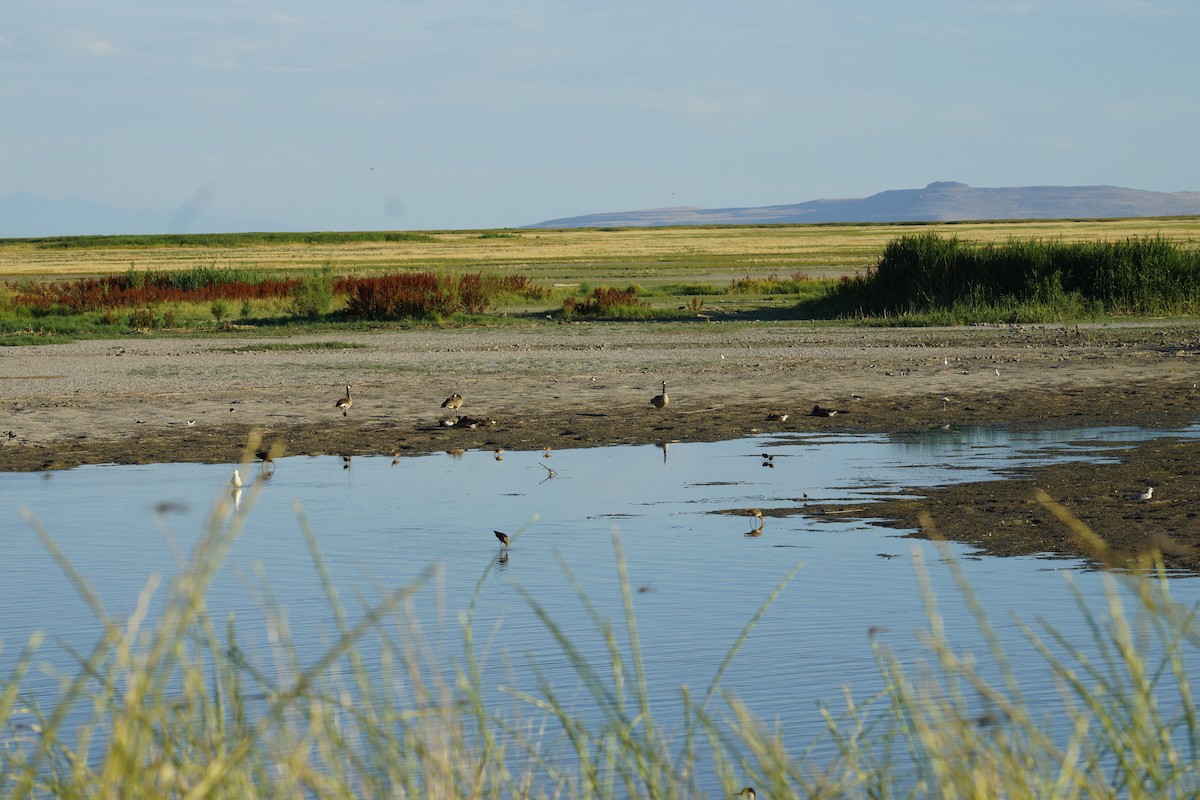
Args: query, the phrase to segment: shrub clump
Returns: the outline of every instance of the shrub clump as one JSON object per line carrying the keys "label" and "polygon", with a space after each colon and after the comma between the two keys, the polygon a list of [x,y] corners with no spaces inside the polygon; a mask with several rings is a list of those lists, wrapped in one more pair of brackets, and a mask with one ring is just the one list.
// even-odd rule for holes
{"label": "shrub clump", "polygon": [[584,296],[582,300],[570,296],[563,301],[563,314],[568,317],[579,315],[601,317],[629,316],[638,309],[645,308],[648,304],[638,299],[639,291],[635,285],[622,289],[607,287],[596,287],[590,296]]}
{"label": "shrub clump", "polygon": [[347,315],[353,319],[387,320],[394,319],[434,319],[459,313],[482,314],[495,307],[503,296],[516,294],[536,299],[544,294],[544,290],[532,284],[525,275],[494,275],[478,273],[440,275],[426,272],[396,274],[352,279],[345,282],[348,296]]}
{"label": "shrub clump", "polygon": [[1014,309],[1037,307],[1052,315],[1085,316],[1103,308],[1114,314],[1189,313],[1200,307],[1200,249],[1185,247],[1159,237],[1132,238],[1119,241],[1071,242],[1014,239],[1006,242],[975,244],[930,233],[899,237],[888,244],[877,265],[863,276],[844,279],[832,295],[837,304],[869,313],[896,314],[949,310]]}

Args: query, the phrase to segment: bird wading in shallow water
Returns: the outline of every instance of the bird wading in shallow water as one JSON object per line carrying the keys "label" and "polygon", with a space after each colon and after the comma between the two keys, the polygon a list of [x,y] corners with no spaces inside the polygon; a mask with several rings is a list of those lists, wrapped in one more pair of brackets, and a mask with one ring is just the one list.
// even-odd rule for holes
{"label": "bird wading in shallow water", "polygon": [[230,484],[233,489],[239,489],[242,487],[243,483],[238,469],[235,469],[231,478]]}
{"label": "bird wading in shallow water", "polygon": [[497,530],[493,530],[494,534],[501,544],[504,550],[507,551],[509,544],[509,536],[505,533]]}
{"label": "bird wading in shallow water", "polygon": [[346,393],[345,397],[339,398],[335,403],[335,408],[342,410],[344,416],[347,416],[347,411],[351,406],[353,402],[351,396],[350,385],[346,385]]}
{"label": "bird wading in shallow water", "polygon": [[667,407],[669,403],[669,398],[667,392],[667,386],[666,381],[662,381],[662,393],[653,397],[650,401],[650,404],[656,408],[661,409]]}

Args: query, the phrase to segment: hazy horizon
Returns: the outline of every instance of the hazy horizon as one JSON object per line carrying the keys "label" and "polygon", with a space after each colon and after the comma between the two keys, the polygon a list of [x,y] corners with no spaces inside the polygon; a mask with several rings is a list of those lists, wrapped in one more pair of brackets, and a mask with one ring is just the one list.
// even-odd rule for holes
{"label": "hazy horizon", "polygon": [[749,207],[855,197],[947,179],[980,187],[1110,185],[1162,192],[1193,191],[1198,158],[1191,137],[1200,120],[1193,41],[1200,10],[1181,0],[1109,0],[1105,2],[936,2],[917,9],[876,2],[831,6],[814,2],[564,5],[533,0],[501,9],[480,1],[324,4],[300,1],[279,9],[233,0],[203,5],[59,2],[13,6],[0,21],[0,62],[7,68],[0,136],[0,196],[22,191],[46,198],[74,197],[127,210],[192,208],[215,217],[262,219],[305,230],[510,228],[559,217],[674,206]]}

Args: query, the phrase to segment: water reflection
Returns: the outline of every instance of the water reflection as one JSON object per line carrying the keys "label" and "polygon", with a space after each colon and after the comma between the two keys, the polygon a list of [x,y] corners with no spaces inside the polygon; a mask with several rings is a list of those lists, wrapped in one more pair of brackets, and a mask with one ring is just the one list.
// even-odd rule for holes
{"label": "water reflection", "polygon": [[[288,611],[301,657],[314,657],[337,627],[299,530],[297,506],[316,536],[332,581],[343,596],[363,604],[416,578],[430,564],[441,564],[440,578],[413,603],[425,628],[456,641],[455,615],[477,591],[476,625],[488,632],[502,627],[505,652],[485,666],[501,684],[509,659],[533,658],[547,681],[572,688],[579,678],[516,586],[551,612],[585,656],[605,659],[607,644],[577,592],[583,591],[603,618],[623,617],[611,532],[621,535],[652,694],[664,711],[677,703],[679,685],[705,686],[770,589],[801,561],[803,569],[754,631],[726,676],[726,684],[766,719],[783,719],[789,743],[804,742],[823,728],[816,701],[837,699],[846,684],[862,697],[881,686],[871,640],[883,637],[902,660],[922,650],[916,632],[926,620],[912,565],[925,563],[952,639],[986,647],[935,546],[831,514],[819,519],[790,512],[866,502],[904,487],[991,478],[1000,468],[1063,459],[1094,459],[1096,448],[1155,435],[1131,428],[1029,433],[977,428],[904,437],[770,434],[740,441],[556,451],[462,453],[404,456],[279,457],[270,469],[242,471],[243,487],[230,487],[231,465],[94,466],[58,473],[50,483],[33,474],[0,474],[0,533],[5,554],[0,571],[7,598],[0,608],[0,675],[35,629],[85,652],[99,634],[94,618],[17,510],[25,506],[50,532],[111,614],[133,610],[148,574],[174,574],[177,555],[195,544],[215,496],[250,508],[245,526],[207,600],[215,619],[234,614],[250,649],[269,640],[259,596]],[[988,558],[961,564],[978,600],[999,619],[1046,617],[1067,634],[1084,631],[1069,588],[1057,574],[1075,562]],[[1014,621],[995,624],[1033,698],[1056,696],[1053,684],[1022,638]],[[1081,573],[1076,579],[1086,596],[1096,596],[1098,577]],[[1200,581],[1178,584],[1176,595],[1200,597]],[[43,677],[38,687],[53,693],[57,679]]]}

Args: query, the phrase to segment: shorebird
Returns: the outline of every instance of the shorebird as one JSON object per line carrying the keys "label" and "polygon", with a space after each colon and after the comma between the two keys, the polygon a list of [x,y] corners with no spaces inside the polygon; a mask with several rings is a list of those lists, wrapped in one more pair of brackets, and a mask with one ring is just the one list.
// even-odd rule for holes
{"label": "shorebird", "polygon": [[494,534],[499,541],[502,545],[504,550],[507,551],[509,544],[509,537],[507,534],[497,530],[493,530]]}
{"label": "shorebird", "polygon": [[275,463],[270,451],[264,448],[261,448],[255,451],[255,457],[262,462],[262,467],[263,471],[273,470]]}
{"label": "shorebird", "polygon": [[442,408],[456,410],[462,407],[464,399],[459,393],[452,393],[441,405]]}
{"label": "shorebird", "polygon": [[736,794],[735,797],[743,798],[743,800],[756,800],[757,796],[755,789],[751,787],[746,787]]}
{"label": "shorebird", "polygon": [[749,510],[747,513],[758,521],[758,530],[765,526],[765,521],[762,509],[755,508]]}
{"label": "shorebird", "polygon": [[193,427],[196,423],[196,419],[191,419],[193,420],[187,420],[187,423],[186,423],[188,427]]}
{"label": "shorebird", "polygon": [[837,409],[824,408],[817,404],[816,406],[815,404],[809,416],[820,417],[831,417],[839,413]]}
{"label": "shorebird", "polygon": [[345,417],[347,414],[347,410],[352,406],[352,400],[350,390],[350,385],[346,385],[346,396],[338,399],[335,403],[335,408],[342,410]]}
{"label": "shorebird", "polygon": [[235,489],[239,489],[242,487],[243,483],[238,469],[235,469],[231,478],[230,485]]}
{"label": "shorebird", "polygon": [[543,468],[547,470],[547,475],[545,480],[555,477],[557,473],[549,467],[543,464],[540,465],[544,467]]}
{"label": "shorebird", "polygon": [[1146,501],[1152,499],[1154,491],[1154,487],[1148,485],[1143,491],[1132,498],[1138,501]]}
{"label": "shorebird", "polygon": [[772,412],[766,416],[767,421],[780,422],[784,422],[788,419],[789,415],[788,413],[784,413]]}
{"label": "shorebird", "polygon": [[662,393],[653,397],[650,401],[651,405],[659,409],[667,407],[669,403],[669,398],[667,392],[667,386],[666,381],[662,381]]}

